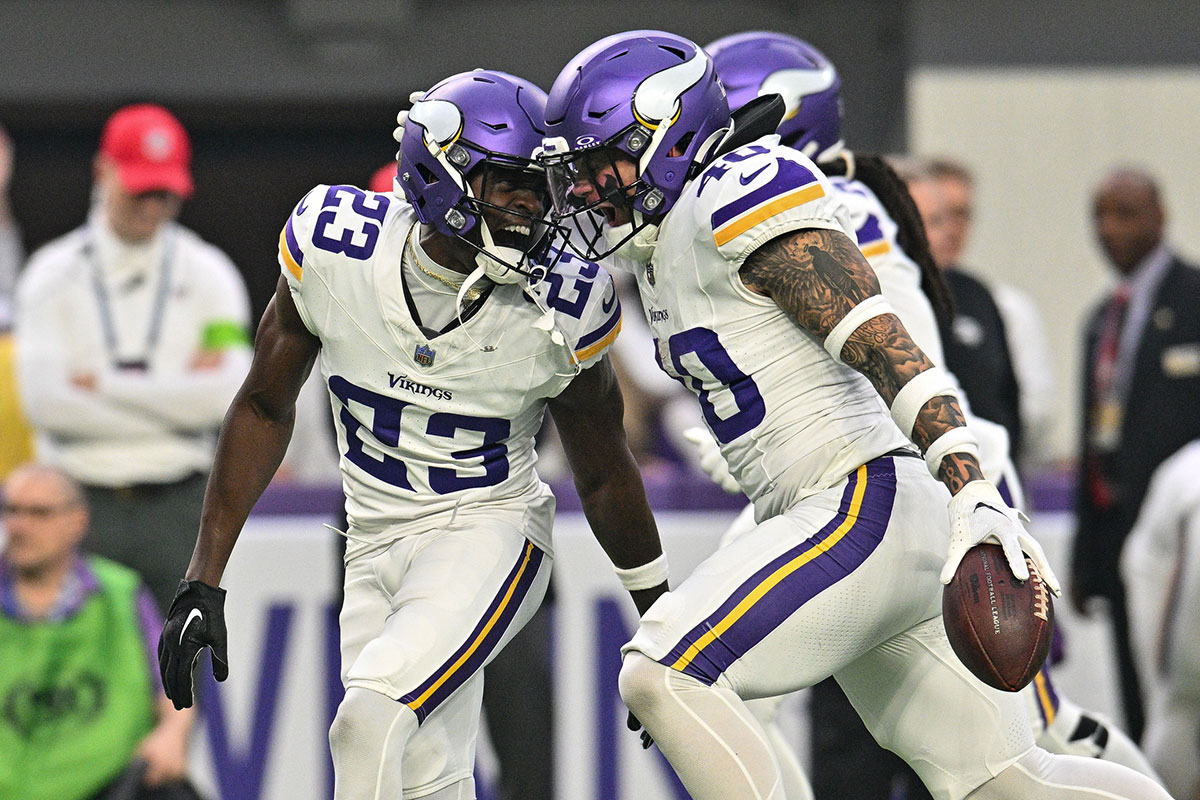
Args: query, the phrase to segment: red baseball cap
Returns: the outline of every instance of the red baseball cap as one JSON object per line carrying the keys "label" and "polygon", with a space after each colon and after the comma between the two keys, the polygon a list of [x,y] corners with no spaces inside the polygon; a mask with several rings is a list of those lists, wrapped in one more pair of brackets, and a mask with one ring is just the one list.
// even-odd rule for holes
{"label": "red baseball cap", "polygon": [[193,182],[190,170],[191,152],[189,137],[179,120],[165,108],[151,104],[138,104],[121,108],[108,119],[101,136],[100,152],[115,163],[122,186],[131,193],[136,194],[149,191],[166,190],[185,198],[190,197],[193,192]]}
{"label": "red baseball cap", "polygon": [[370,191],[381,193],[392,193],[394,186],[393,181],[397,174],[397,166],[395,162],[391,162],[379,168],[372,176],[368,185]]}

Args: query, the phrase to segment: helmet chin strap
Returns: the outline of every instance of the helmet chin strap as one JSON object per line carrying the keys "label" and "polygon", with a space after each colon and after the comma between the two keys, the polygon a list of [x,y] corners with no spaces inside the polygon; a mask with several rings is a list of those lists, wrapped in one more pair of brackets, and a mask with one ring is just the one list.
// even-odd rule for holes
{"label": "helmet chin strap", "polygon": [[[617,247],[612,253],[640,264],[650,263],[655,251],[659,230],[658,225],[645,223],[643,214],[636,210],[632,210],[632,221],[622,225],[605,228],[605,239],[609,247]],[[634,224],[640,226],[634,234]]]}
{"label": "helmet chin strap", "polygon": [[[524,276],[516,270],[510,269],[505,260],[511,263],[520,263],[525,256],[524,252],[516,248],[497,245],[491,234],[488,224],[480,213],[479,218],[481,238],[483,245],[482,251],[477,253],[475,259],[478,268],[470,275],[475,276],[481,269],[491,281],[500,284],[510,284],[519,282]],[[475,282],[470,277],[463,285]]]}

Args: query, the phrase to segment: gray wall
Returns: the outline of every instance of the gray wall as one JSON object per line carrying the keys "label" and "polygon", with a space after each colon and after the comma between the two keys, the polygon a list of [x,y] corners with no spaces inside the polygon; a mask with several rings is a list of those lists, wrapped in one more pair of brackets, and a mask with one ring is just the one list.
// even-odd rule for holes
{"label": "gray wall", "polygon": [[78,225],[86,212],[91,160],[103,120],[125,101],[155,100],[174,109],[194,136],[198,193],[185,209],[183,220],[230,253],[246,274],[259,309],[275,278],[273,246],[279,225],[298,196],[316,182],[362,182],[394,153],[390,135],[395,112],[409,93],[457,71],[483,66],[511,71],[548,87],[564,62],[589,43],[606,34],[638,27],[667,28],[704,43],[728,33],[757,28],[786,31],[807,39],[830,55],[843,75],[847,141],[861,151],[899,151],[905,147],[905,75],[915,65],[1200,64],[1200,3],[1106,0],[1089,3],[905,0],[816,0],[800,3],[763,0],[666,0],[648,3],[451,0],[190,0],[0,0],[0,123],[9,128],[19,148],[13,202],[31,248]]}
{"label": "gray wall", "polygon": [[76,105],[108,107],[130,98],[148,96],[188,103],[326,104],[331,99],[396,106],[412,89],[423,88],[452,73],[481,66],[510,71],[548,87],[564,63],[587,44],[609,33],[640,27],[669,29],[704,43],[728,33],[751,29],[779,29],[807,38],[834,57],[845,76],[847,110],[869,143],[899,144],[902,138],[903,4],[884,2],[834,3],[671,1],[641,4],[611,1],[585,2],[431,0],[330,2],[316,0],[152,2],[148,0],[10,0],[0,5],[0,110],[27,116]]}

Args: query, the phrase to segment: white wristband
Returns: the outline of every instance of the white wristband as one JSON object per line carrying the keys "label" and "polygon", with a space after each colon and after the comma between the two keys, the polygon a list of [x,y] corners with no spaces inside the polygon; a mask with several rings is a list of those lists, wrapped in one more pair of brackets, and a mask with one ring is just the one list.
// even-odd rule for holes
{"label": "white wristband", "polygon": [[939,470],[944,457],[952,453],[966,453],[972,455],[978,460],[979,454],[977,440],[966,426],[959,426],[951,429],[943,434],[930,444],[925,453],[925,460],[931,474],[936,478],[940,479]]}
{"label": "white wristband", "polygon": [[841,352],[847,339],[863,324],[874,317],[886,314],[894,313],[894,309],[882,295],[873,295],[854,306],[833,328],[824,340],[824,349],[839,363],[844,363],[841,357]]}
{"label": "white wristband", "polygon": [[919,373],[904,384],[896,395],[891,406],[891,414],[898,427],[910,440],[915,422],[921,410],[930,399],[938,396],[949,395],[957,398],[957,388],[952,377],[947,371],[935,366]]}
{"label": "white wristband", "polygon": [[667,581],[668,577],[668,564],[665,554],[660,554],[660,556],[648,563],[632,568],[627,569],[614,566],[615,573],[626,590],[631,592],[643,590],[655,587]]}

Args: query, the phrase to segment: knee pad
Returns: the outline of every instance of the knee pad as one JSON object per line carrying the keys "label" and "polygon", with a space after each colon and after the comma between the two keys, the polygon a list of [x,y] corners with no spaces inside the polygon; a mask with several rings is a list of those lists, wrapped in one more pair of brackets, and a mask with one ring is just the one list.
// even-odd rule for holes
{"label": "knee pad", "polygon": [[341,752],[369,747],[381,747],[388,738],[395,740],[398,735],[405,742],[417,726],[415,714],[405,706],[382,694],[369,689],[353,687],[348,690],[339,706],[329,732],[330,747],[335,757]]}
{"label": "knee pad", "polygon": [[654,702],[656,695],[663,690],[662,671],[666,668],[637,651],[630,651],[623,660],[618,681],[619,692],[626,705],[636,714],[638,709]]}
{"label": "knee pad", "polygon": [[416,715],[407,707],[378,692],[353,686],[347,692],[331,725],[329,737],[335,775],[334,800],[380,800],[384,798],[400,798],[403,792],[402,760],[406,744],[417,728]]}

